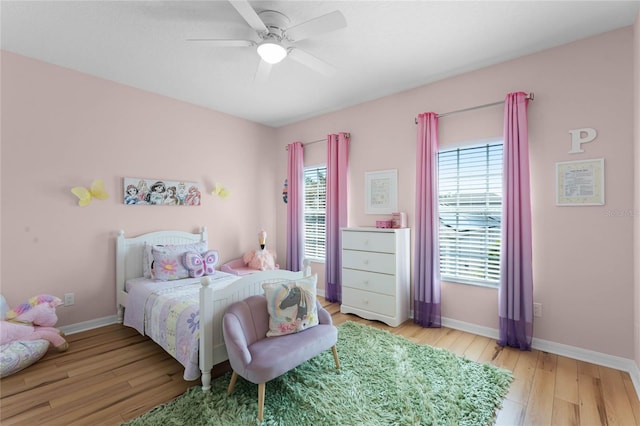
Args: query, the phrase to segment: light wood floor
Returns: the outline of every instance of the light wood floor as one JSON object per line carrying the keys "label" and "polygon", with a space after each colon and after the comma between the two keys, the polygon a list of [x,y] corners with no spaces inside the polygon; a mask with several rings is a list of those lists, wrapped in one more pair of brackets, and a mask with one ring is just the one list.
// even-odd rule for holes
{"label": "light wood floor", "polygon": [[[157,405],[168,402],[199,382],[187,382],[182,380],[182,366],[163,352],[157,345],[134,330],[119,324],[67,336],[71,348],[63,354],[49,351],[45,357],[25,370],[0,380],[0,421],[2,425],[24,424],[71,425],[116,425],[142,414]],[[409,321],[396,328],[350,315],[340,314],[338,305],[325,303],[336,324],[349,320],[365,323],[403,336],[417,343],[441,347],[473,360],[490,363],[513,371],[515,379],[496,419],[496,425],[612,425],[640,425],[640,405],[628,373],[539,351],[523,352],[509,348],[501,348],[491,339],[447,328],[425,330]],[[228,364],[215,368],[214,377],[227,372]]]}

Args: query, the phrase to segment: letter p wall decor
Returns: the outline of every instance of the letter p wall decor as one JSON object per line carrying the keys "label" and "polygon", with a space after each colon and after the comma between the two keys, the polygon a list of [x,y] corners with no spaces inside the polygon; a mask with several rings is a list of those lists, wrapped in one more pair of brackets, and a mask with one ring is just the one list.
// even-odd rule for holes
{"label": "letter p wall decor", "polygon": [[590,142],[594,140],[597,136],[597,131],[593,128],[581,128],[579,129],[575,129],[568,131],[571,135],[571,149],[568,153],[573,154],[585,152],[582,148],[582,144]]}

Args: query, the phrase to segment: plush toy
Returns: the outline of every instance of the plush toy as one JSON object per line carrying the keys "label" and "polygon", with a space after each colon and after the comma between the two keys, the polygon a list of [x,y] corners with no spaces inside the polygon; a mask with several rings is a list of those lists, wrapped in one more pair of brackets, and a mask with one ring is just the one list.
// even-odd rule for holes
{"label": "plush toy", "polygon": [[259,250],[252,250],[248,252],[243,256],[243,260],[246,265],[253,269],[264,271],[265,270],[270,270],[279,269],[279,265],[275,263],[276,254],[268,249],[261,249]]}
{"label": "plush toy", "polygon": [[270,250],[265,248],[266,244],[267,233],[262,229],[258,234],[258,239],[260,247],[260,250],[252,250],[246,253],[243,257],[243,262],[250,268],[263,271],[266,270],[270,270],[279,269],[279,265],[275,263],[276,254]]}
{"label": "plush toy", "polygon": [[58,319],[54,308],[63,303],[59,298],[49,295],[40,295],[30,299],[26,302],[7,312],[5,320],[0,321],[0,345],[16,341],[25,341],[43,339],[49,341],[58,351],[66,351],[69,345],[59,330],[53,327],[56,323]]}

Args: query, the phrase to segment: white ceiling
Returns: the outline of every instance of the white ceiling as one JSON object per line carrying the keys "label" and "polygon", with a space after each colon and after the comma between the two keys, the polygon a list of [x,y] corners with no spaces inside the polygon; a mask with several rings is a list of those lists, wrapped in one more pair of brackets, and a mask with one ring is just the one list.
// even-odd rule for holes
{"label": "white ceiling", "polygon": [[255,47],[227,48],[213,47],[205,43],[187,42],[187,38],[255,38],[255,33],[227,1],[2,1],[0,10],[2,49],[275,127],[283,125],[412,88],[447,77],[632,24],[640,7],[640,1],[283,1],[250,1],[255,10],[277,10],[288,16],[293,25],[339,9],[348,23],[347,28],[301,41],[297,46],[335,66],[338,70],[332,77],[326,77],[288,58],[273,67],[268,82],[254,83],[253,78],[259,62]]}

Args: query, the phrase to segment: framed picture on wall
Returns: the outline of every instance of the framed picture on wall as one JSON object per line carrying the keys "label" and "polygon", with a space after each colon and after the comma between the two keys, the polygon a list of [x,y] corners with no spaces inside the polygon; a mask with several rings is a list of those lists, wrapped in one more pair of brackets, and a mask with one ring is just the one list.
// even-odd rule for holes
{"label": "framed picture on wall", "polygon": [[380,171],[365,172],[365,214],[391,214],[397,211],[397,169]]}
{"label": "framed picture on wall", "polygon": [[563,162],[556,163],[556,205],[561,206],[578,206],[601,205],[605,205],[604,166],[604,158],[598,159]]}
{"label": "framed picture on wall", "polygon": [[129,205],[163,205],[186,206],[197,206],[201,205],[201,194],[199,184],[195,182],[179,181],[172,181],[161,179],[149,179],[125,177],[123,183],[124,190],[123,197],[124,204]]}

